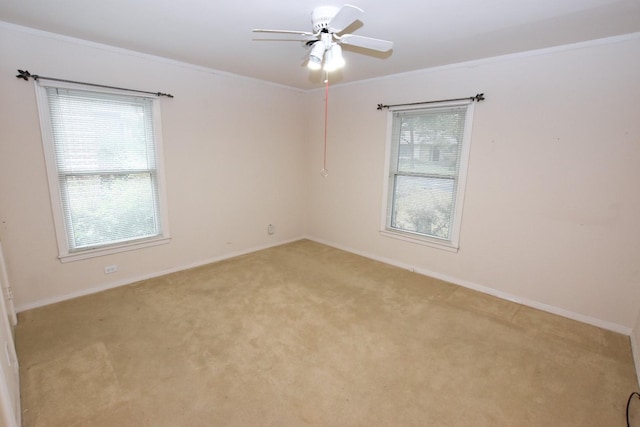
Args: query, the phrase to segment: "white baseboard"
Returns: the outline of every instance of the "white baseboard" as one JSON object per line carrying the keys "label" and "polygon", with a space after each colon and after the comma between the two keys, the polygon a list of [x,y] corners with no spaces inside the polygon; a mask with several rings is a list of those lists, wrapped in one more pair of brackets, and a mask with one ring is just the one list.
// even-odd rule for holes
{"label": "white baseboard", "polygon": [[282,245],[303,239],[304,237],[299,237],[290,239],[253,247],[240,251],[230,253],[209,259],[199,261],[189,264],[138,276],[127,278],[74,292],[54,297],[41,299],[31,303],[17,306],[15,311],[21,312],[75,298],[92,294],[126,285],[176,272],[193,268],[250,253]]}
{"label": "white baseboard", "polygon": [[[304,238],[329,246],[402,268],[414,272],[458,285],[516,303],[571,319],[625,335],[631,336],[631,328],[621,325],[571,311],[536,301],[514,295],[465,280],[428,270],[394,260],[323,240],[307,234]],[[635,357],[637,352],[633,352]],[[635,365],[640,367],[640,363]]]}
{"label": "white baseboard", "polygon": [[[392,259],[379,256],[324,240],[310,235],[300,237],[254,247],[213,258],[199,261],[194,263],[139,276],[124,279],[59,296],[43,299],[16,307],[16,311],[19,312],[87,295],[176,272],[227,259],[272,247],[278,246],[302,239],[307,239],[368,258],[461,286],[513,302],[595,326],[629,336],[633,335],[631,328],[543,303],[514,295],[486,286],[400,262]],[[638,362],[640,362],[640,354],[638,354]],[[634,357],[638,352],[634,351]]]}

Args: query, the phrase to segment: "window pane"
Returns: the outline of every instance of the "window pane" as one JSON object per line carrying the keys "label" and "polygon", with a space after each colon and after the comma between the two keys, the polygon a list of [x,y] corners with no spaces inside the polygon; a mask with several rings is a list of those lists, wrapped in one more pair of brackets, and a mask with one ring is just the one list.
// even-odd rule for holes
{"label": "window pane", "polygon": [[396,175],[394,183],[394,192],[391,221],[390,227],[404,231],[412,232],[445,239],[449,239],[451,223],[453,215],[453,203],[455,194],[455,183],[454,179]]}
{"label": "window pane", "polygon": [[152,99],[103,94],[79,91],[49,88],[48,95],[58,168],[60,172],[73,173],[100,171],[148,170],[155,168],[155,157],[153,128],[151,108]]}
{"label": "window pane", "polygon": [[398,148],[397,171],[402,172],[428,174],[453,177],[457,175],[461,150],[463,141],[466,106],[461,107],[455,107],[396,113],[396,133]]}
{"label": "window pane", "polygon": [[67,176],[61,184],[61,188],[66,189],[65,217],[72,248],[79,248],[116,243],[129,240],[159,235],[158,220],[156,216],[155,196],[156,192],[154,178],[149,172],[140,174]]}

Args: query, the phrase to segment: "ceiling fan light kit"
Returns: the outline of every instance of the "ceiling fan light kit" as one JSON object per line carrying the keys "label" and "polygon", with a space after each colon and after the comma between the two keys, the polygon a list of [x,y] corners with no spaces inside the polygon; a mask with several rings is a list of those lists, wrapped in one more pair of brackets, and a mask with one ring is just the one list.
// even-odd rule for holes
{"label": "ceiling fan light kit", "polygon": [[[314,43],[308,58],[307,65],[311,70],[317,70],[322,68],[327,72],[332,72],[344,66],[345,65],[345,61],[342,55],[342,48],[337,42],[331,42],[329,33],[323,33],[322,38]],[[322,67],[323,59],[324,61],[324,67]]]}

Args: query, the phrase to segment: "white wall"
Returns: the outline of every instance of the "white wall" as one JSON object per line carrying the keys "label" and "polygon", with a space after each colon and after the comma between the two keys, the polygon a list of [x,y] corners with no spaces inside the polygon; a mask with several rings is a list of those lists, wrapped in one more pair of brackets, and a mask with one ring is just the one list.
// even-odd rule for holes
{"label": "white wall", "polygon": [[[299,119],[304,93],[258,81],[201,70],[177,63],[86,43],[82,44],[9,25],[0,25],[0,231],[17,306],[23,308],[173,269],[297,238],[304,234],[303,200],[305,196],[302,127]],[[61,264],[58,260],[33,83],[15,79],[18,68],[42,75],[174,94],[174,99],[162,98],[161,105],[169,210],[172,239],[170,244],[82,261]],[[104,267],[113,264],[120,266],[117,273],[104,275]],[[270,237],[266,231],[269,223],[276,224],[276,234]]]}
{"label": "white wall", "polygon": [[[640,191],[640,123],[637,105],[640,95],[640,37],[634,36],[559,50],[552,50],[394,76],[330,88],[328,166],[331,175],[322,179],[324,91],[304,92],[96,45],[50,37],[9,25],[0,25],[0,231],[18,308],[22,308],[305,236],[467,285],[630,334],[640,301]],[[33,85],[14,78],[17,67],[43,75],[173,93],[175,98],[162,100],[163,129],[172,240],[171,244],[61,265],[57,255]],[[387,113],[375,110],[378,103],[390,104],[473,95],[484,91],[487,99],[476,107],[460,251],[455,254],[379,236]],[[103,266],[117,264],[119,272],[105,276]],[[276,236],[267,236],[266,224],[277,224]]]}
{"label": "white wall", "polygon": [[[309,101],[312,117],[310,134],[317,136],[310,147],[310,182],[309,233],[314,238],[373,257],[408,266],[482,290],[629,334],[635,321],[640,299],[640,141],[640,35],[636,35],[602,42],[423,71],[330,88],[329,103],[329,177],[323,178],[317,173],[322,163],[322,91],[313,92]],[[459,253],[452,253],[384,237],[379,234],[387,115],[375,109],[378,103],[393,104],[472,96],[484,91],[487,99],[476,106]]]}

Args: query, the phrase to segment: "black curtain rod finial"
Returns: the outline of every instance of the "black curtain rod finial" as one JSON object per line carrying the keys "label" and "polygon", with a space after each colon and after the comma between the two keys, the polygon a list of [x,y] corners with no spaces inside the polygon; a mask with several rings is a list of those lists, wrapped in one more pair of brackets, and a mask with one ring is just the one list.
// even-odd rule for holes
{"label": "black curtain rod finial", "polygon": [[28,82],[29,78],[33,78],[34,80],[38,80],[38,76],[37,75],[33,75],[27,70],[18,70],[18,75],[15,76],[18,78],[20,78]]}

